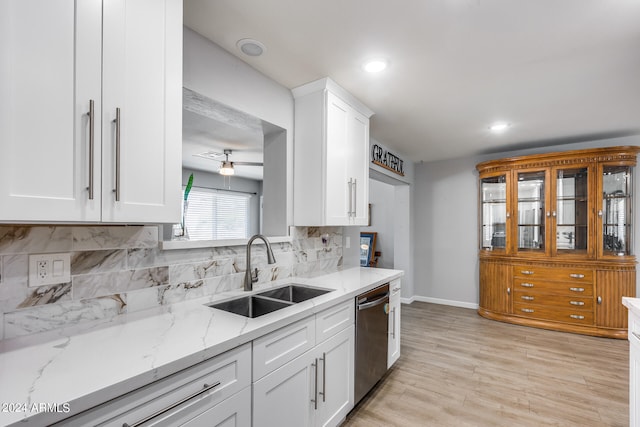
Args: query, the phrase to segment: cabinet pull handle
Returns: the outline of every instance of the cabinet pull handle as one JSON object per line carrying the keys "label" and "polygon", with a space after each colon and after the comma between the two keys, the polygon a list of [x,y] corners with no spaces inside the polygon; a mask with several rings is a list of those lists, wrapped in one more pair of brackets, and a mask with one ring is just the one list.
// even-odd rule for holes
{"label": "cabinet pull handle", "polygon": [[584,302],[580,301],[570,301],[571,306],[572,305],[579,306],[584,306],[585,304]]}
{"label": "cabinet pull handle", "polygon": [[510,212],[506,212],[506,218],[510,218]]}
{"label": "cabinet pull handle", "polygon": [[353,217],[355,218],[357,215],[357,181],[354,177],[353,182],[353,189],[354,187],[353,194]]}
{"label": "cabinet pull handle", "polygon": [[94,167],[95,153],[94,149],[95,145],[94,130],[94,118],[95,114],[94,109],[94,100],[90,99],[89,102],[89,112],[87,113],[89,124],[89,181],[87,190],[89,194],[88,197],[89,201],[94,199]]}
{"label": "cabinet pull handle", "polygon": [[524,287],[529,288],[533,288],[534,286],[534,284],[530,283],[521,283],[521,286]]}
{"label": "cabinet pull handle", "polygon": [[569,287],[570,291],[577,292],[584,292],[585,289],[580,287]]}
{"label": "cabinet pull handle", "polygon": [[583,320],[584,318],[584,316],[582,315],[571,314],[570,317],[570,318],[579,320]]}
{"label": "cabinet pull handle", "polygon": [[597,304],[601,304],[602,302],[602,298],[603,297],[599,296],[597,298]]}
{"label": "cabinet pull handle", "polygon": [[572,278],[575,278],[580,279],[585,277],[584,274],[570,274],[571,279]]}
{"label": "cabinet pull handle", "polygon": [[603,211],[601,210],[598,211],[598,216],[601,217],[603,216]]}
{"label": "cabinet pull handle", "polygon": [[546,214],[547,217],[550,217],[551,215],[550,211],[547,211]]}
{"label": "cabinet pull handle", "polygon": [[534,309],[526,308],[522,308],[521,311],[527,313],[534,313],[535,310]]}
{"label": "cabinet pull handle", "polygon": [[392,330],[392,339],[394,339],[395,341],[396,336],[395,332],[396,326],[396,316],[395,318],[396,313],[396,309],[395,306],[392,310],[392,319],[393,323]]}
{"label": "cabinet pull handle", "polygon": [[315,358],[315,362],[310,366],[313,366],[315,371],[314,395],[314,399],[310,399],[312,400],[310,401],[314,403],[314,409],[317,410],[318,406],[318,358]]}
{"label": "cabinet pull handle", "polygon": [[526,296],[521,296],[521,299],[529,301],[533,301],[534,299],[534,297],[532,296],[528,296],[524,295]]}
{"label": "cabinet pull handle", "polygon": [[556,218],[555,217],[557,216],[556,211],[553,211],[552,213],[552,217]]}
{"label": "cabinet pull handle", "polygon": [[526,275],[533,275],[534,273],[534,271],[524,270],[520,272],[521,274]]}
{"label": "cabinet pull handle", "polygon": [[348,215],[349,219],[352,215],[353,194],[353,189],[352,187],[353,183],[351,177],[348,182],[349,196],[349,200]]}
{"label": "cabinet pull handle", "polygon": [[113,191],[115,194],[115,200],[116,202],[120,201],[120,158],[121,150],[120,152],[121,138],[121,123],[120,110],[119,106],[116,110],[116,117],[113,121],[115,124],[115,132],[116,130],[115,139],[116,146],[115,149],[115,188]]}
{"label": "cabinet pull handle", "polygon": [[207,392],[217,387],[221,384],[219,381],[209,385],[204,383],[204,388],[184,398],[179,401],[174,403],[169,406],[154,413],[132,424],[123,423],[122,427],[136,427],[141,425],[151,420],[156,417],[173,409],[198,396]]}
{"label": "cabinet pull handle", "polygon": [[507,295],[510,295],[511,293],[511,289],[509,288],[507,288]]}
{"label": "cabinet pull handle", "polygon": [[320,359],[323,363],[323,373],[322,377],[323,383],[322,392],[318,393],[323,396],[323,402],[326,402],[326,372],[327,368],[326,359],[326,354],[327,353],[323,352],[323,355],[321,359]]}

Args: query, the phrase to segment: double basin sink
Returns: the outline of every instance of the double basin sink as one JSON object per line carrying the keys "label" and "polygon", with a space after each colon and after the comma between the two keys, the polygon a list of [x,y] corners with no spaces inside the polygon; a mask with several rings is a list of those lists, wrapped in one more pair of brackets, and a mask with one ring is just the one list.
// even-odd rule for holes
{"label": "double basin sink", "polygon": [[255,318],[290,306],[296,303],[303,302],[332,291],[331,290],[306,286],[297,284],[291,284],[278,288],[272,289],[253,295],[245,296],[222,302],[207,305],[207,306],[239,315],[251,318]]}

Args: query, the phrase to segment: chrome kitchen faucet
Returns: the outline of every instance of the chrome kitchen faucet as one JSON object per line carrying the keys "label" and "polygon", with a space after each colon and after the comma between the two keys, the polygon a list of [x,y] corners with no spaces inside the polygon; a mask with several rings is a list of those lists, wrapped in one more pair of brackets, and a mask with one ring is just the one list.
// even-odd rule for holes
{"label": "chrome kitchen faucet", "polygon": [[267,254],[267,260],[268,264],[274,264],[276,261],[269,242],[266,237],[260,234],[256,234],[250,238],[247,244],[246,263],[246,271],[244,283],[244,291],[252,291],[253,283],[258,281],[258,270],[256,267],[255,272],[251,272],[251,246],[254,240],[258,238],[264,241],[266,246]]}

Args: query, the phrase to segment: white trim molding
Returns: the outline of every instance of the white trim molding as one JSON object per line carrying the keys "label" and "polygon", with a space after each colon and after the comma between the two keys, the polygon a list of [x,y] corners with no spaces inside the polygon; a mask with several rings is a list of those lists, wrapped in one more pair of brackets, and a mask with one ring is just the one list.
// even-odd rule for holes
{"label": "white trim molding", "polygon": [[422,302],[426,302],[435,304],[452,306],[473,309],[478,309],[479,305],[476,303],[472,303],[460,301],[442,299],[429,297],[417,296],[415,295],[409,298],[401,298],[401,304],[410,304],[415,301]]}

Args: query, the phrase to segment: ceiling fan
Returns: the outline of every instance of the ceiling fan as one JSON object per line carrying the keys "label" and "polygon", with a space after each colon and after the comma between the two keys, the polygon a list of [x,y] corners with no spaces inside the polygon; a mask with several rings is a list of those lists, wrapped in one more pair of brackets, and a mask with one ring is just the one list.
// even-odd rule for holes
{"label": "ceiling fan", "polygon": [[[210,152],[212,151],[194,155],[196,156],[205,158],[221,162],[219,172],[221,175],[230,176],[235,174],[234,165],[241,166],[263,166],[263,162],[241,162],[243,161],[235,162],[229,161],[229,157],[232,153],[232,149],[224,149],[223,153],[215,152]],[[220,160],[216,157],[222,157],[224,155],[226,160]]]}

